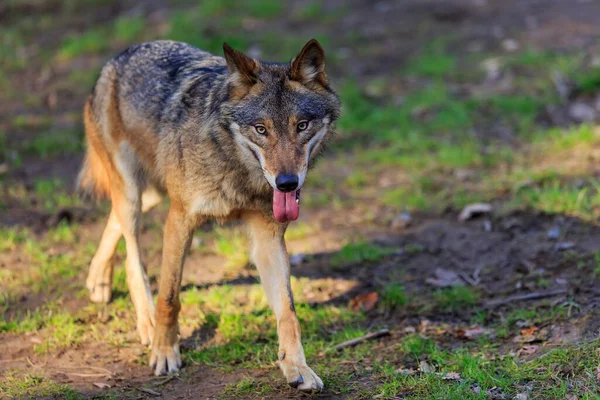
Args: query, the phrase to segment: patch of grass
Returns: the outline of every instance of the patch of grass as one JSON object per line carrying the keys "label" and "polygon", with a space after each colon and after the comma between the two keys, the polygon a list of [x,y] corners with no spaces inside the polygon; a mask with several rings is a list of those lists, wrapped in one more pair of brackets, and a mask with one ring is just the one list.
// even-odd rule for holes
{"label": "patch of grass", "polygon": [[70,194],[66,191],[64,182],[58,178],[52,178],[48,179],[39,179],[34,182],[34,193],[44,209],[50,212],[55,212],[59,208],[65,208],[80,205],[80,200],[76,194]]}
{"label": "patch of grass", "polygon": [[59,397],[66,399],[79,399],[84,397],[65,385],[58,384],[50,379],[40,376],[32,374],[21,375],[21,374],[12,373],[5,376],[0,381],[0,396],[11,398],[24,398]]}
{"label": "patch of grass", "polygon": [[41,354],[46,353],[52,349],[62,349],[70,347],[81,342],[83,338],[83,333],[87,330],[84,325],[77,322],[75,317],[67,313],[59,313],[53,316],[46,322],[46,326],[52,330],[52,334],[46,337],[44,342],[42,344],[35,346],[36,353]]}
{"label": "patch of grass", "polygon": [[447,312],[457,312],[476,305],[481,295],[474,289],[466,286],[453,286],[453,287],[436,291],[433,296],[440,310]]}
{"label": "patch of grass", "polygon": [[261,1],[241,2],[244,8],[244,12],[246,12],[250,15],[257,18],[261,18],[268,19],[276,17],[281,14],[284,10],[284,5],[285,3],[278,0],[259,0]]}
{"label": "patch of grass", "polygon": [[25,151],[32,154],[45,158],[49,156],[61,154],[71,154],[83,151],[83,132],[78,130],[74,131],[70,131],[58,131],[46,133],[38,135],[30,142],[25,147]]}
{"label": "patch of grass", "polygon": [[404,352],[413,357],[417,359],[423,356],[426,356],[432,354],[437,351],[436,343],[431,339],[423,337],[416,335],[411,335],[404,339],[402,343],[402,348]]}
{"label": "patch of grass", "polygon": [[576,82],[579,89],[582,93],[589,94],[595,94],[600,88],[600,67],[594,67],[587,71],[581,72],[575,75]]}
{"label": "patch of grass", "polygon": [[129,17],[121,16],[115,21],[114,26],[114,35],[117,40],[128,43],[133,41],[138,38],[140,34],[144,31],[145,27],[145,19],[141,16],[137,16]]}
{"label": "patch of grass", "polygon": [[300,20],[310,20],[323,17],[324,13],[323,4],[319,1],[311,1],[303,6],[296,15],[296,18]]}
{"label": "patch of grass", "polygon": [[221,394],[221,398],[227,399],[234,398],[248,398],[248,396],[252,396],[263,395],[267,393],[272,389],[267,382],[259,382],[251,377],[247,376],[236,382],[231,383],[226,386]]}
{"label": "patch of grass", "polygon": [[173,14],[170,25],[170,29],[166,37],[167,39],[186,42],[201,49],[208,51],[214,54],[222,54],[222,45],[224,41],[237,50],[242,51],[247,50],[248,44],[247,40],[243,35],[230,32],[217,35],[213,32],[207,32],[199,27],[203,26],[204,20],[202,14],[194,12],[177,12]]}
{"label": "patch of grass", "polygon": [[96,54],[107,50],[110,45],[110,41],[109,37],[103,29],[92,29],[84,32],[67,36],[64,40],[58,52],[58,59],[67,61],[80,56],[88,54]]}
{"label": "patch of grass", "polygon": [[552,181],[533,187],[525,187],[517,191],[511,200],[509,206],[514,208],[529,207],[548,213],[552,213],[563,214],[581,218],[587,221],[592,221],[597,219],[600,213],[596,205],[600,203],[600,195],[598,183],[594,181],[588,186],[579,187],[570,183],[562,183],[559,181]]}
{"label": "patch of grass", "polygon": [[65,221],[61,221],[58,225],[47,232],[47,237],[52,243],[63,244],[74,244],[77,240],[78,225],[70,224]]}
{"label": "patch of grass", "polygon": [[247,236],[243,233],[242,229],[234,229],[216,228],[214,231],[216,238],[215,237],[214,250],[215,254],[227,258],[226,267],[233,270],[241,268],[249,263]]}
{"label": "patch of grass", "polygon": [[383,248],[375,244],[364,242],[353,242],[345,245],[333,256],[331,261],[332,265],[337,266],[348,264],[355,264],[365,262],[373,262],[381,260],[387,255],[393,253],[393,250]]}
{"label": "patch of grass", "polygon": [[411,58],[406,69],[407,73],[421,76],[440,79],[454,74],[457,70],[457,61],[456,56],[446,52],[444,43],[440,41],[437,41],[432,43],[423,51],[415,57]]}
{"label": "patch of grass", "polygon": [[314,233],[318,231],[318,228],[309,224],[302,222],[298,222],[289,225],[286,231],[285,236],[286,241],[289,240],[299,240],[304,239]]}
{"label": "patch of grass", "polygon": [[406,305],[408,300],[404,287],[398,284],[391,283],[384,286],[382,290],[381,297],[382,304],[387,308],[393,310]]}
{"label": "patch of grass", "polygon": [[426,211],[431,209],[436,201],[435,194],[425,193],[422,188],[415,186],[411,186],[407,187],[401,187],[389,190],[384,193],[382,199],[383,204],[392,206],[398,209],[405,209],[411,211],[419,210]]}
{"label": "patch of grass", "polygon": [[24,242],[28,234],[28,230],[18,227],[9,227],[0,229],[0,251],[8,251],[13,250],[20,244]]}

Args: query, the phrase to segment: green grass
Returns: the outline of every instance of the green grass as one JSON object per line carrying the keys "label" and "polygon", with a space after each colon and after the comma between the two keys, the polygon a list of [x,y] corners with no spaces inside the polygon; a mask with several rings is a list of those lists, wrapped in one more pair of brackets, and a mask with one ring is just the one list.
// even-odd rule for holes
{"label": "green grass", "polygon": [[247,237],[243,229],[235,229],[217,228],[214,230],[215,238],[213,249],[214,253],[225,258],[226,260],[226,268],[234,271],[243,267],[249,263],[248,247],[249,249]]}
{"label": "green grass", "polygon": [[80,56],[84,55],[101,53],[105,51],[109,48],[110,44],[107,34],[103,29],[92,29],[85,32],[71,35],[64,39],[57,55],[59,59],[67,61]]}
{"label": "green grass", "polygon": [[455,312],[464,311],[465,308],[469,308],[474,306],[479,302],[480,294],[473,288],[465,286],[454,286],[447,289],[441,289],[434,293],[434,298],[439,309],[445,312]]}
{"label": "green grass", "polygon": [[334,254],[331,261],[332,265],[337,266],[352,264],[356,264],[364,262],[375,262],[380,260],[384,257],[392,252],[391,250],[383,248],[377,245],[365,242],[353,242],[347,244],[340,249],[340,251]]}
{"label": "green grass", "polygon": [[523,206],[533,208],[548,213],[557,213],[577,217],[591,221],[596,219],[600,214],[597,205],[600,199],[600,194],[598,190],[598,183],[594,181],[583,187],[579,187],[570,183],[562,183],[559,181],[551,181],[534,187],[525,187],[517,191],[511,201],[511,205],[516,208]]}
{"label": "green grass", "polygon": [[69,399],[80,399],[84,397],[66,385],[62,385],[55,382],[48,378],[33,374],[29,374],[23,375],[14,373],[4,376],[0,381],[0,396],[11,398],[36,398],[47,397]]}
{"label": "green grass", "polygon": [[44,158],[51,156],[63,154],[75,154],[83,151],[83,132],[79,130],[71,131],[57,131],[39,134],[33,140],[26,144],[24,150],[28,153]]}
{"label": "green grass", "polygon": [[411,58],[406,69],[406,73],[430,78],[441,79],[452,75],[457,72],[457,56],[448,53],[445,49],[444,43],[440,41],[437,41],[432,43],[424,50],[416,56]]}
{"label": "green grass", "polygon": [[9,227],[0,229],[0,251],[8,251],[15,250],[18,244],[23,243],[27,236],[27,231],[21,228],[17,227]]}
{"label": "green grass", "polygon": [[392,310],[405,306],[408,302],[407,295],[403,286],[393,283],[389,283],[383,287],[381,295],[381,301],[384,306],[389,309]]}
{"label": "green grass", "polygon": [[117,40],[128,43],[136,40],[145,29],[145,19],[139,15],[134,17],[119,17],[114,23],[114,36]]}
{"label": "green grass", "polygon": [[264,395],[273,389],[265,382],[259,382],[255,379],[251,377],[245,377],[240,380],[229,384],[224,388],[221,398],[225,399],[238,398],[246,398],[250,395],[257,396]]}

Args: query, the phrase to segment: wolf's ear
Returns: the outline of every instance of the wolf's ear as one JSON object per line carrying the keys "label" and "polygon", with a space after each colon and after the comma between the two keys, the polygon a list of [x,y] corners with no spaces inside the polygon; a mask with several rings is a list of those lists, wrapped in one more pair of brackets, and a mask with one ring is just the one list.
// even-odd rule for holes
{"label": "wolf's ear", "polygon": [[224,57],[225,57],[228,69],[231,75],[237,77],[236,84],[241,89],[245,87],[246,91],[258,81],[259,65],[257,61],[234,49],[226,43],[223,43]]}
{"label": "wolf's ear", "polygon": [[294,58],[291,62],[291,78],[305,84],[316,82],[323,86],[327,86],[327,80],[325,70],[325,55],[323,49],[317,40],[311,39],[303,48],[297,57]]}

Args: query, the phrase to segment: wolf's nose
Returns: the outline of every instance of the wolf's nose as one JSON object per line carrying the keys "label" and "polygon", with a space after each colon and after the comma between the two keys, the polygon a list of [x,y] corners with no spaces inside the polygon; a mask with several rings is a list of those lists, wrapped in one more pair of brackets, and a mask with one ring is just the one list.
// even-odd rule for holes
{"label": "wolf's nose", "polygon": [[298,186],[299,181],[297,175],[291,174],[279,174],[276,179],[276,183],[277,189],[283,192],[290,192],[295,190]]}

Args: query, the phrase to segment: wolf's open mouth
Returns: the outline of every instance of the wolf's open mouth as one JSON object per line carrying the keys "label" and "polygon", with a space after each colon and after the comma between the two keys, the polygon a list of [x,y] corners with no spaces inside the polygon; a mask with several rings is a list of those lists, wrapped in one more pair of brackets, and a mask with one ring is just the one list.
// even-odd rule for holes
{"label": "wolf's open mouth", "polygon": [[273,196],[273,210],[275,219],[279,222],[282,223],[294,221],[298,218],[299,214],[300,189],[294,191],[285,193],[274,189]]}

